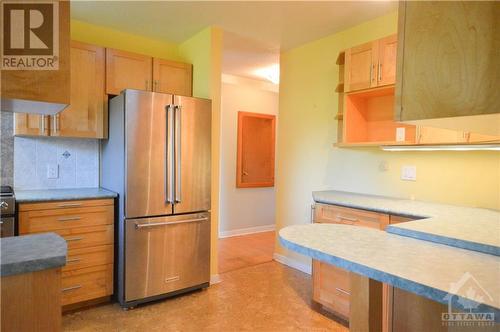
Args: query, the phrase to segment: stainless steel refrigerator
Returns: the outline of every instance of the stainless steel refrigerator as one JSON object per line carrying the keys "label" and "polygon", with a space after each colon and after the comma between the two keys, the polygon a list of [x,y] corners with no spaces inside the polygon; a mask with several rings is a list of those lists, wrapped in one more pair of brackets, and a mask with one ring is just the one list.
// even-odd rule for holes
{"label": "stainless steel refrigerator", "polygon": [[136,90],[125,90],[110,100],[109,117],[109,139],[101,142],[101,186],[119,193],[117,213],[116,242],[116,282],[115,293],[120,304],[126,308],[149,301],[208,286],[210,275],[210,212],[211,142],[211,100]]}

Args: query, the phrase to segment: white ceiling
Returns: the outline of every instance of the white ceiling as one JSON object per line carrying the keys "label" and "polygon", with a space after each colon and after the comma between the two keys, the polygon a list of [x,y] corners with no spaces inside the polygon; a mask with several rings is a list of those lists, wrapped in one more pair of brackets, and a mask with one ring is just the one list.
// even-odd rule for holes
{"label": "white ceiling", "polygon": [[255,68],[268,66],[279,61],[279,52],[325,36],[397,9],[397,2],[389,1],[209,1],[72,1],[71,8],[72,18],[95,24],[107,26],[127,32],[178,43],[183,41],[204,28],[213,25],[218,26],[225,30],[223,71],[230,74],[251,77],[256,77],[253,73]]}

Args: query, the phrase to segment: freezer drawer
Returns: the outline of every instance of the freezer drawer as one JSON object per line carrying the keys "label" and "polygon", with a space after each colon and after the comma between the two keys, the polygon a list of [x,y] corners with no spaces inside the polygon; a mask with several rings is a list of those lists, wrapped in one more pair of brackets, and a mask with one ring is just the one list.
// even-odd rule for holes
{"label": "freezer drawer", "polygon": [[187,215],[151,218],[131,219],[126,220],[125,263],[125,298],[127,302],[171,292],[182,289],[199,285],[208,282],[210,277],[210,217],[208,212]]}

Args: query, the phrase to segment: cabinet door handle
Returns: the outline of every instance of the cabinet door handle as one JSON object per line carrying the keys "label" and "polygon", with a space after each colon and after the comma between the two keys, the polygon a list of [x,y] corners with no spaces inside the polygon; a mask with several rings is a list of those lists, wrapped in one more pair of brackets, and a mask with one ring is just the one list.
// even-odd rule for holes
{"label": "cabinet door handle", "polygon": [[350,292],[344,290],[340,288],[335,288],[336,290],[337,291],[346,295],[349,295],[350,297]]}
{"label": "cabinet door handle", "polygon": [[70,263],[75,263],[80,262],[81,259],[79,258],[73,258],[71,259],[67,259],[67,261],[65,262]]}
{"label": "cabinet door handle", "polygon": [[66,221],[70,221],[81,220],[81,217],[79,216],[75,216],[73,217],[64,217],[58,218],[58,221],[62,221],[62,222]]}
{"label": "cabinet door handle", "polygon": [[381,82],[382,80],[382,64],[380,61],[378,64],[378,81]]}
{"label": "cabinet door handle", "polygon": [[66,241],[69,242],[74,241],[78,241],[83,240],[83,237],[75,237],[71,238],[67,238]]}
{"label": "cabinet door handle", "polygon": [[145,90],[148,90],[148,80],[145,80]]}
{"label": "cabinet door handle", "polygon": [[354,222],[358,222],[360,220],[356,218],[347,217],[339,215],[338,214],[338,218],[342,220]]}
{"label": "cabinet door handle", "polygon": [[373,79],[372,77],[373,75],[373,66],[374,65],[370,64],[370,70],[369,75],[370,83],[370,85]]}
{"label": "cabinet door handle", "polygon": [[41,134],[44,135],[45,135],[45,115],[40,115],[40,126]]}
{"label": "cabinet door handle", "polygon": [[77,285],[68,287],[62,289],[62,292],[65,292],[78,289],[82,287],[81,285]]}

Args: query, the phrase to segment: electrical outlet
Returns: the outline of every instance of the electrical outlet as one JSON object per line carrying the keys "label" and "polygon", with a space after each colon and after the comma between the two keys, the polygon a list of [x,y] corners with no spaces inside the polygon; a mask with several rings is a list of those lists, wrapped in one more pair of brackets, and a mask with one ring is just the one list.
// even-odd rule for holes
{"label": "electrical outlet", "polygon": [[56,164],[50,163],[52,164],[47,164],[47,178],[50,179],[57,179],[58,177],[58,164]]}
{"label": "electrical outlet", "polygon": [[412,166],[411,164],[410,166],[406,165],[408,166],[403,166],[401,170],[401,180],[416,181],[416,166]]}

